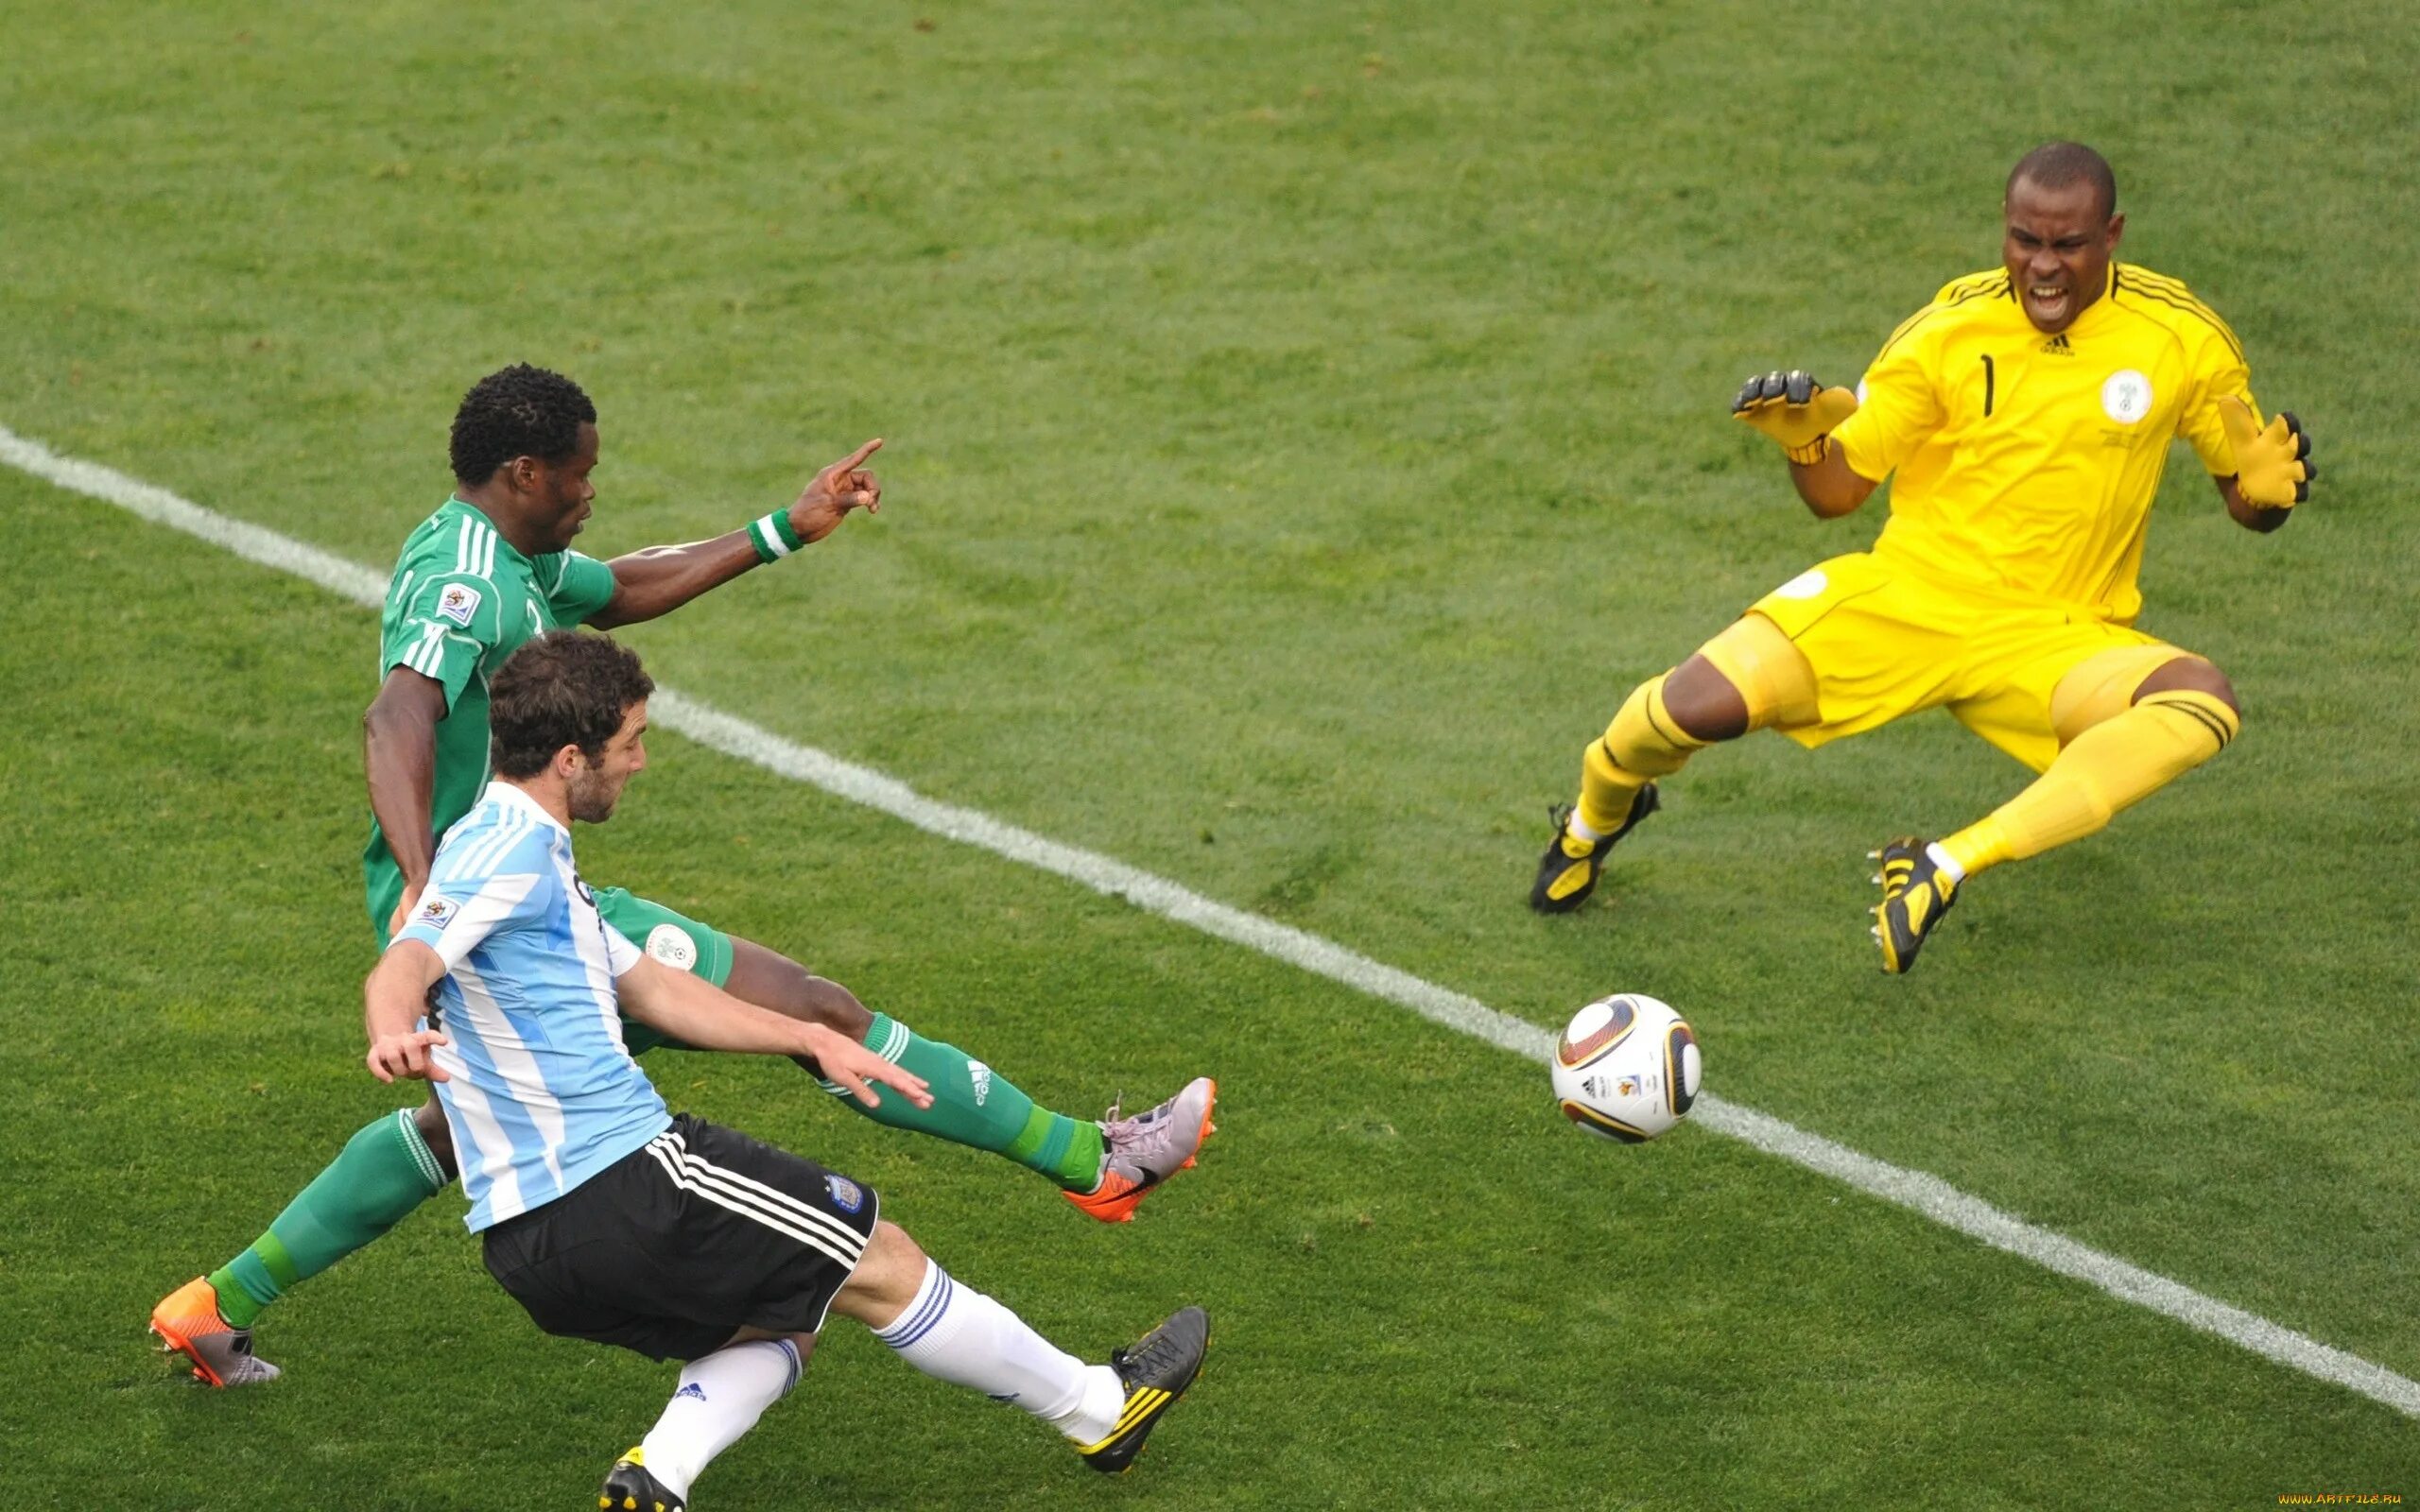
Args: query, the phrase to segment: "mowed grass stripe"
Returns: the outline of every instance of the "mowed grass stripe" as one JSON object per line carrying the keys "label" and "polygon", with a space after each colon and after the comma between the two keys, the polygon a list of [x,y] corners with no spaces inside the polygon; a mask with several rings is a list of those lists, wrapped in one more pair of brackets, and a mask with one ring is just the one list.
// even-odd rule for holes
{"label": "mowed grass stripe", "polygon": [[[973,810],[930,799],[886,774],[787,740],[669,688],[660,688],[650,709],[662,725],[715,749],[890,816],[927,832],[1029,866],[1409,1009],[1430,1021],[1539,1062],[1548,1057],[1554,1040],[1548,1031],[1314,935],[1216,902],[1171,881],[1101,854],[1060,843]],[[2420,1418],[2420,1383],[2116,1257],[2012,1216],[1928,1174],[1894,1166],[1748,1108],[1707,1094],[1694,1115],[1703,1125],[1917,1213],[1975,1239],[2309,1375]],[[371,569],[263,527],[227,517],[98,463],[68,457],[0,425],[0,463],[217,545],[244,558],[308,580],[369,609],[380,607],[386,579]]]}

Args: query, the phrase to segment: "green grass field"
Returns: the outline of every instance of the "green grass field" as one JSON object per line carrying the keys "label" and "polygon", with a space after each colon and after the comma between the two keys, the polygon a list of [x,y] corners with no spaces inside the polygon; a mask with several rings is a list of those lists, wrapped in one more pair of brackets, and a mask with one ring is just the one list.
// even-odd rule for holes
{"label": "green grass field", "polygon": [[[885,435],[883,514],[631,638],[659,679],[786,736],[1331,939],[1544,1025],[1617,987],[1682,1005],[1706,1041],[1709,1087],[2403,1374],[2420,1373],[2420,1050],[2413,1036],[2420,531],[2404,501],[2420,178],[2420,22],[2388,0],[2290,13],[2251,4],[1750,6],[936,4],[921,9],[361,6],[314,16],[207,4],[8,8],[0,106],[0,425],[375,567],[445,492],[444,427],[474,377],[522,358],[573,372],[603,411],[595,554],[731,529],[867,435]],[[618,820],[580,837],[583,868],[788,951],[1070,1110],[1219,1075],[1222,1131],[1200,1169],[1111,1232],[999,1161],[852,1119],[785,1064],[651,1057],[667,1097],[860,1175],[942,1261],[1075,1349],[1103,1351],[1190,1298],[1219,1320],[1211,1371],[1125,1481],[1099,1482],[1030,1423],[916,1376],[850,1325],[833,1328],[802,1389],[700,1483],[699,1507],[2253,1507],[2320,1490],[2420,1494],[2420,1423],[1694,1126],[1638,1150],[1581,1140],[1553,1115],[1542,1070],[1329,982],[667,736]],[[358,715],[374,685],[372,618],[332,595],[13,471],[0,470],[0,1046],[5,1473],[10,1505],[132,1508],[575,1507],[662,1405],[668,1369],[539,1334],[484,1275],[452,1194],[270,1312],[260,1343],[287,1377],[244,1394],[192,1389],[147,1351],[141,1323],[161,1292],[240,1248],[360,1123],[400,1100],[359,1068]],[[2180,451],[2152,529],[2144,627],[2224,666],[2248,710],[2237,746],[2096,839],[1979,884],[1910,979],[1877,974],[1864,931],[1869,847],[1982,813],[2024,774],[1940,717],[1821,751],[1755,739],[1694,765],[1589,912],[1547,922],[1521,905],[1545,819],[1621,696],[1805,564],[1870,541],[1881,507],[1821,525],[1723,407],[1742,373],[1783,362],[1850,379],[1896,319],[1996,253],[1998,181],[2025,147],[2066,134],[2101,146],[2120,173],[2129,257],[2191,282],[2245,336],[2260,398],[2309,422],[2324,477],[2303,519],[2266,539],[2236,529]]]}

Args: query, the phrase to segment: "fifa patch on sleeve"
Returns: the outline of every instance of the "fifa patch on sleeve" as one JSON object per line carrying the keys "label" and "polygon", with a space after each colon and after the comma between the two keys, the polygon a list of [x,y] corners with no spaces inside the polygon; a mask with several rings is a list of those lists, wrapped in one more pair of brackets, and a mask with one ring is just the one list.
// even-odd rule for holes
{"label": "fifa patch on sleeve", "polygon": [[468,627],[481,601],[481,595],[477,591],[462,584],[447,584],[441,593],[436,607],[437,614],[463,627]]}
{"label": "fifa patch on sleeve", "polygon": [[432,897],[424,900],[417,906],[406,927],[423,926],[441,931],[448,925],[458,912],[458,904],[442,897]]}

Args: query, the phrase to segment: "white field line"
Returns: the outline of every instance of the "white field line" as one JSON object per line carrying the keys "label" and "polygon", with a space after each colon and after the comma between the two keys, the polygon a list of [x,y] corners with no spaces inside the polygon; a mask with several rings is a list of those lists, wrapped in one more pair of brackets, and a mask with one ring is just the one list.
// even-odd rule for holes
{"label": "white field line", "polygon": [[[1552,1054],[1550,1032],[1319,936],[1230,906],[1115,859],[1052,840],[977,811],[931,799],[881,772],[792,742],[669,688],[659,688],[649,712],[660,724],[711,747],[872,808],[938,835],[992,851],[1402,1006],[1435,1022],[1541,1063]],[[1695,1105],[1693,1121],[2009,1252],[2321,1380],[2334,1383],[2420,1418],[2420,1383],[2048,1229],[2024,1222],[1928,1175],[1892,1165],[1741,1105],[1707,1094]],[[262,527],[229,518],[99,464],[62,456],[0,425],[0,463],[218,545],[255,563],[300,576],[367,608],[382,605],[387,579],[374,571]]]}

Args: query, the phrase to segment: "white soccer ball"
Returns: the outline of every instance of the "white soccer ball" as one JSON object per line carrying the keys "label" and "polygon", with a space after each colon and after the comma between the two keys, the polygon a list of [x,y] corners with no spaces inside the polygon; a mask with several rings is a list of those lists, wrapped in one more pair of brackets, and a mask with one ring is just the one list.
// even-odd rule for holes
{"label": "white soccer ball", "polygon": [[1702,1075],[1701,1052],[1693,1030],[1676,1010],[1658,999],[1625,992],[1589,1003],[1572,1018],[1557,1043],[1551,1068],[1552,1081],[1563,1113],[1582,1129],[1606,1138],[1635,1144],[1666,1132],[1686,1115],[1699,1092]]}

